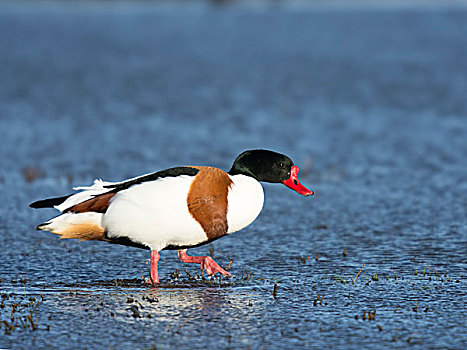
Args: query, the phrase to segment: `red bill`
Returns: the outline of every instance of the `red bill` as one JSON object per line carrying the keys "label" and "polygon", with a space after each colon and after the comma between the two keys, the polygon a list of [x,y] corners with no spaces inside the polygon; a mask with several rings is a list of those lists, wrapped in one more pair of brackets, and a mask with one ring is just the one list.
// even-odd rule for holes
{"label": "red bill", "polygon": [[301,184],[298,179],[299,167],[295,165],[291,168],[290,174],[291,174],[289,179],[282,181],[283,184],[293,190],[299,194],[306,196],[312,195],[315,193],[314,192],[308,189]]}

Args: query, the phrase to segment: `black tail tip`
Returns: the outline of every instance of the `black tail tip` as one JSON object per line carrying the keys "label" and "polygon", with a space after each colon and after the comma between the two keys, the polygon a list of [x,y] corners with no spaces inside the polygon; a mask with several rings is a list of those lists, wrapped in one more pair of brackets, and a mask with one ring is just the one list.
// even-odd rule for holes
{"label": "black tail tip", "polygon": [[36,230],[43,230],[43,228],[49,224],[50,224],[50,222],[47,222],[39,224],[36,228]]}

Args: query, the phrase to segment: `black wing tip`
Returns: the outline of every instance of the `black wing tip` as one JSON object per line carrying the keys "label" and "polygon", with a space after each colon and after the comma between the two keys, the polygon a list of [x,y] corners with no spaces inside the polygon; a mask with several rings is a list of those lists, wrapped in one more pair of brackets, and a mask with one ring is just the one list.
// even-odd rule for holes
{"label": "black wing tip", "polygon": [[38,209],[39,208],[46,208],[53,207],[62,203],[68,198],[72,195],[67,195],[67,196],[51,198],[47,199],[41,200],[36,201],[30,204],[29,205],[30,208]]}
{"label": "black wing tip", "polygon": [[31,208],[38,209],[36,208],[41,208],[42,206],[40,204],[41,201],[36,201],[34,202],[29,204],[29,207]]}

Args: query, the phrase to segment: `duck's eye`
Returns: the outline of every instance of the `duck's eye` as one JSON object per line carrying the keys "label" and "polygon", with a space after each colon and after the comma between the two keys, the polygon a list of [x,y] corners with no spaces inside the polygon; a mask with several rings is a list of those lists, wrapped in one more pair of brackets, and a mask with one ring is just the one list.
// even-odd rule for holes
{"label": "duck's eye", "polygon": [[279,163],[279,167],[282,168],[284,167],[284,164],[283,163]]}

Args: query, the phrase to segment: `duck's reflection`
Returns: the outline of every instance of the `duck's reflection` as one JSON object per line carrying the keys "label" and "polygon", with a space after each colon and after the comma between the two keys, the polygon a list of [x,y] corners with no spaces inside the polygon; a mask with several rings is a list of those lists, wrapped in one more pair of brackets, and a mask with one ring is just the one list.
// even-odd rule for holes
{"label": "duck's reflection", "polygon": [[173,322],[178,316],[186,319],[203,317],[207,319],[233,317],[237,317],[241,314],[249,314],[258,297],[257,293],[250,290],[246,291],[235,288],[175,288],[171,289],[163,288],[154,288],[142,293],[138,299],[145,301],[141,306],[148,309],[152,317],[157,317],[161,320],[165,319]]}

